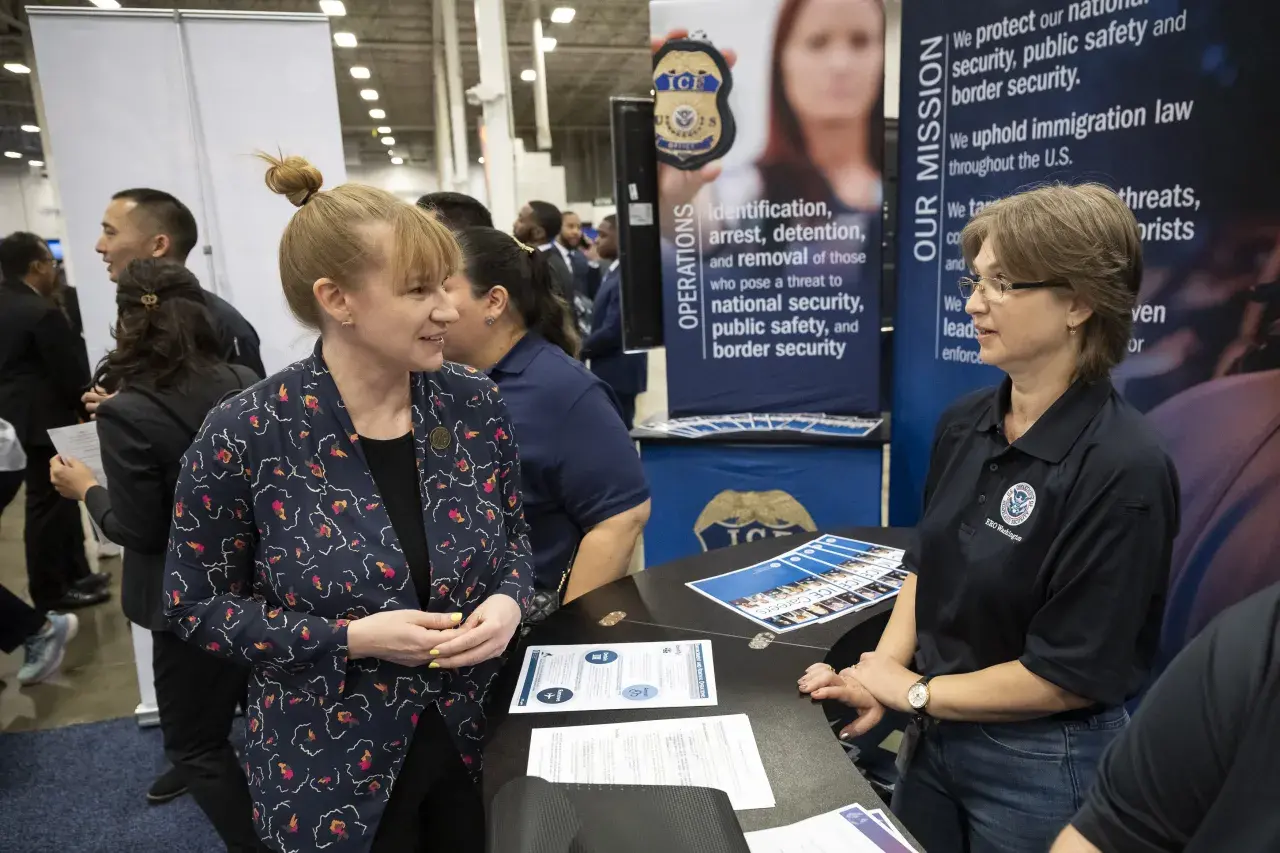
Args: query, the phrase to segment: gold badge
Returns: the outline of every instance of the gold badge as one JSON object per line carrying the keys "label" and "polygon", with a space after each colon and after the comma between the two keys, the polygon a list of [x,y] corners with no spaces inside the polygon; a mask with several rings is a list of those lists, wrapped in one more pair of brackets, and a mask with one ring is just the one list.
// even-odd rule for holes
{"label": "gold badge", "polygon": [[430,444],[433,449],[438,451],[442,451],[448,448],[452,442],[452,438],[449,430],[439,425],[431,431],[429,435]]}
{"label": "gold badge", "polygon": [[701,33],[695,33],[692,37],[667,41],[655,56],[653,77],[654,89],[655,138],[658,159],[681,169],[694,169],[723,156],[734,142],[735,124],[728,100],[732,79],[728,63]]}
{"label": "gold badge", "polygon": [[694,532],[703,548],[707,551],[762,539],[807,532],[815,532],[817,527],[807,509],[792,495],[782,490],[756,491],[725,490],[716,495],[704,508],[694,524]]}

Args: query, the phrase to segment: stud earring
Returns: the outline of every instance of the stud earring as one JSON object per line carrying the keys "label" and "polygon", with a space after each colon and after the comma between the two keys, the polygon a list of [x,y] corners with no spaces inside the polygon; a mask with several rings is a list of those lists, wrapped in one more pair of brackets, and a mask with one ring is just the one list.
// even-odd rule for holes
{"label": "stud earring", "polygon": [[485,324],[488,326],[492,326],[495,322],[495,318],[491,316],[485,317]]}
{"label": "stud earring", "polygon": [[341,322],[342,327],[354,327],[354,320],[349,317]]}
{"label": "stud earring", "polygon": [[1073,335],[1076,334],[1077,328],[1077,327],[1069,325],[1068,324],[1068,328],[1069,334]]}

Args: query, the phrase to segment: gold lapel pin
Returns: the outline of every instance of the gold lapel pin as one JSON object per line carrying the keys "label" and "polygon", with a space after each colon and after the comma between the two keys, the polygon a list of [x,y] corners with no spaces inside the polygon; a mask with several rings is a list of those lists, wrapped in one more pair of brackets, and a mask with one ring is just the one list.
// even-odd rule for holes
{"label": "gold lapel pin", "polygon": [[431,431],[429,435],[430,444],[433,449],[438,451],[442,451],[448,448],[452,442],[452,438],[449,430],[442,426],[438,426]]}

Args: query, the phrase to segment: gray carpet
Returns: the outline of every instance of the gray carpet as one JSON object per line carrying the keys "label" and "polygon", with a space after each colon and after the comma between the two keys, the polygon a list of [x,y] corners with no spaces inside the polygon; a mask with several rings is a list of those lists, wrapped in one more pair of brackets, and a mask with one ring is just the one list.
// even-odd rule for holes
{"label": "gray carpet", "polygon": [[132,717],[44,731],[0,735],[0,851],[7,853],[217,853],[226,851],[206,818],[188,795],[162,806],[149,806],[143,796],[164,764],[158,728],[140,729]]}

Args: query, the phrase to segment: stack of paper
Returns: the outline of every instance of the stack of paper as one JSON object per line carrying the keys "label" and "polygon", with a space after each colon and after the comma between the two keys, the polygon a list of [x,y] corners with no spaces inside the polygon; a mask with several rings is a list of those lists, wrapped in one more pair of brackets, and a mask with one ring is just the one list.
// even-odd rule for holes
{"label": "stack of paper", "polygon": [[751,853],[917,853],[881,810],[869,811],[855,804],[792,825],[745,834]]}
{"label": "stack of paper", "polygon": [[828,621],[870,606],[878,601],[895,596],[909,574],[902,567],[903,550],[827,534],[775,558],[726,574],[686,584],[691,588],[771,631],[783,633],[811,624]]}
{"label": "stack of paper", "polygon": [[538,729],[532,732],[527,774],[560,783],[628,785],[663,785],[708,787],[726,791],[735,810],[770,808],[776,803],[746,714],[647,721],[621,724]]}
{"label": "stack of paper", "polygon": [[837,437],[857,438],[869,435],[882,423],[881,419],[829,415],[810,413],[792,413],[778,414],[744,413],[738,414],[653,420],[638,424],[636,428],[654,435],[667,435],[688,438],[709,437],[752,432],[788,432]]}

